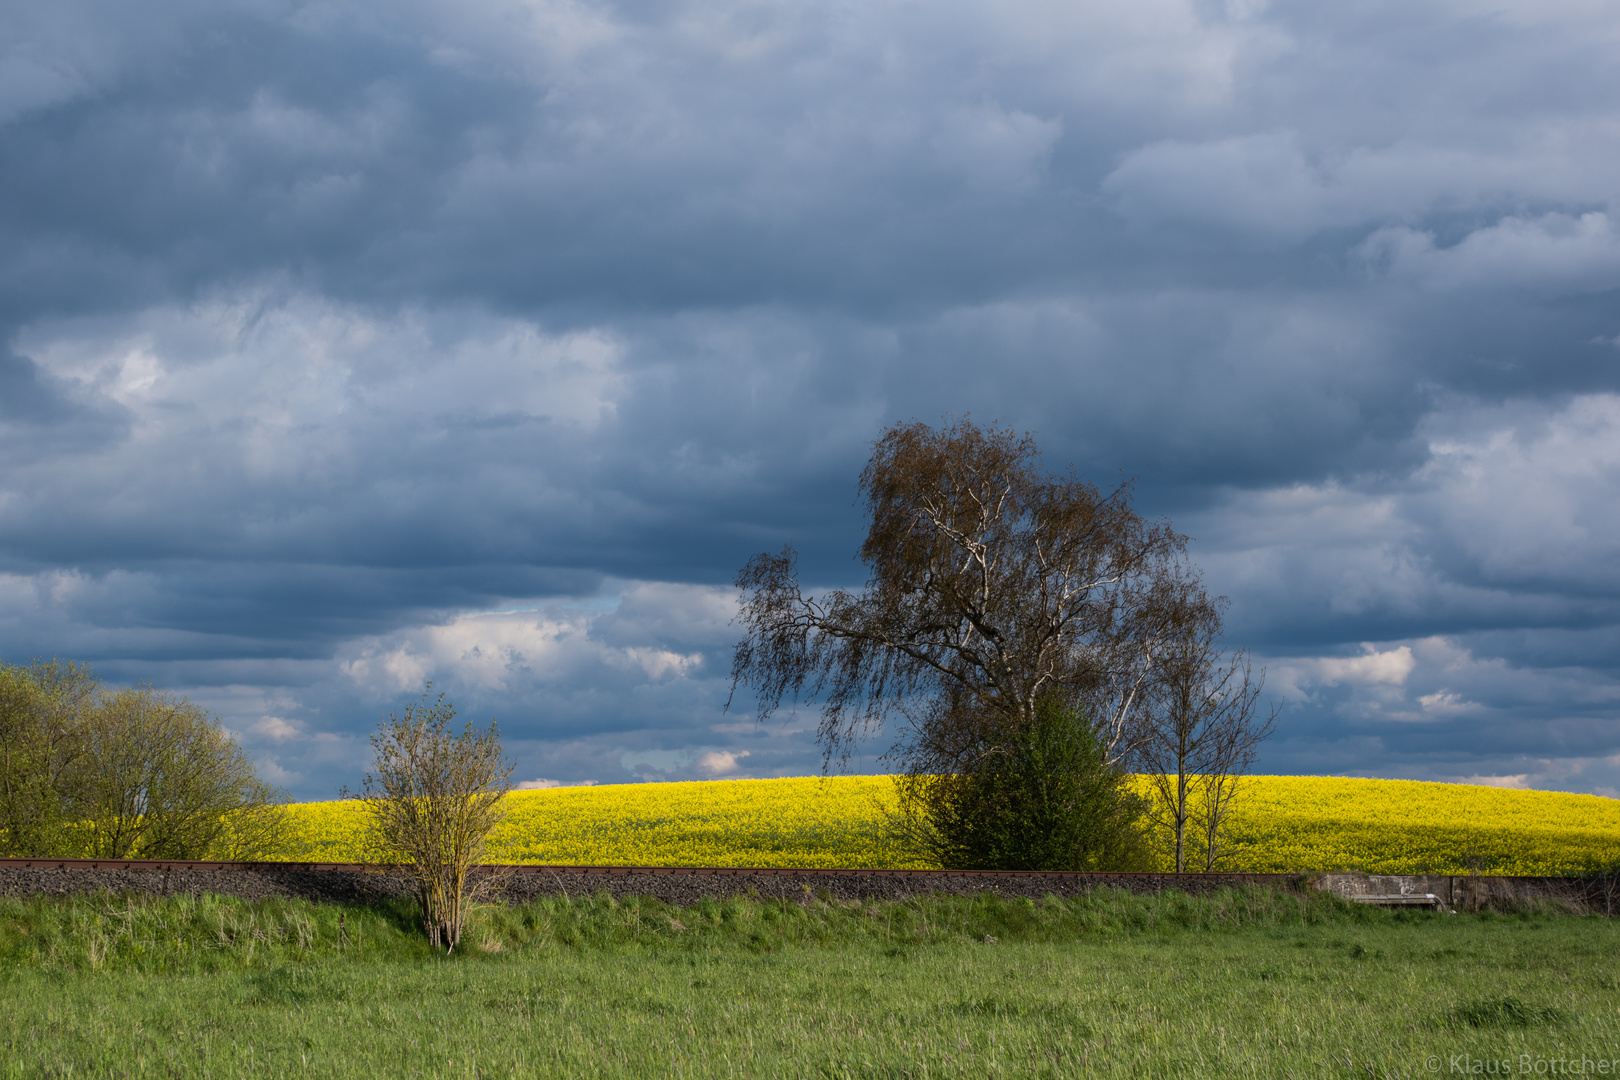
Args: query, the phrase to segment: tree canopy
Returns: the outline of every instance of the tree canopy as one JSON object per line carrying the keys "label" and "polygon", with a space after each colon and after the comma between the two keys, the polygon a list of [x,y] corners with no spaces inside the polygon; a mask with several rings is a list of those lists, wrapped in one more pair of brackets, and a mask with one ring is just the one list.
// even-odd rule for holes
{"label": "tree canopy", "polygon": [[25,666],[0,664],[0,854],[19,856],[85,856],[101,858],[255,859],[276,849],[282,824],[283,793],[259,778],[249,757],[210,714],[187,699],[146,687],[109,690],[82,664],[52,659]]}
{"label": "tree canopy", "polygon": [[1134,720],[1159,650],[1192,622],[1210,617],[1213,608],[1185,558],[1185,538],[1164,522],[1148,521],[1131,507],[1129,484],[1105,493],[1073,475],[1044,472],[1033,437],[961,420],[938,429],[916,422],[885,430],[858,482],[871,524],[859,554],[870,576],[860,593],[837,589],[818,597],[801,591],[793,547],[753,557],[738,575],[745,636],[734,652],[733,689],[751,687],[762,719],[787,701],[820,700],[819,740],[829,757],[847,757],[855,741],[898,712],[909,722],[892,751],[910,772],[961,773],[1029,727],[1045,699],[1082,713],[1093,726],[1111,765],[1129,755],[1136,735]]}

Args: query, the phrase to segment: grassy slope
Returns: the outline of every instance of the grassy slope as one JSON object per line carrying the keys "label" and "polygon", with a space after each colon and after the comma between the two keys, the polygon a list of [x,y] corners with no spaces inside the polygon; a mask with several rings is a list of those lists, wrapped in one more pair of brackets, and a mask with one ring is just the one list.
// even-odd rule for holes
{"label": "grassy slope", "polygon": [[0,902],[0,1076],[470,1076],[1003,1076],[1420,1075],[1430,1054],[1448,1071],[1452,1054],[1483,1060],[1620,1056],[1619,982],[1612,969],[1620,924],[1565,916],[1481,917],[1385,912],[1262,892],[1234,893],[1204,901],[1100,892],[1076,902],[943,899],[853,907],[729,901],[676,910],[653,902],[555,901],[483,914],[462,957],[428,956],[404,909],[366,911],[299,904],[202,901],[33,900]]}

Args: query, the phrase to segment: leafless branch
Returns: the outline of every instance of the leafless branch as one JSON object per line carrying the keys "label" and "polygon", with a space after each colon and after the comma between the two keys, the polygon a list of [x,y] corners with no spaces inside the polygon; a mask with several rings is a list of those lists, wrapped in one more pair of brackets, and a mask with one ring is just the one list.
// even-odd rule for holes
{"label": "leafless branch", "polygon": [[1131,508],[1129,485],[1106,494],[1072,476],[1042,472],[1032,437],[994,428],[982,430],[965,419],[937,431],[921,423],[892,427],[880,438],[858,484],[871,524],[860,554],[870,576],[861,593],[836,590],[818,598],[801,592],[793,547],[753,557],[737,576],[745,635],[733,653],[732,690],[751,688],[762,720],[786,702],[817,701],[822,708],[818,736],[829,761],[846,759],[855,744],[900,709],[921,718],[894,751],[910,771],[944,771],[1030,724],[1039,702],[1054,695],[1084,710],[1104,740],[1111,762],[1121,762],[1135,745],[1138,707],[1160,643],[1210,606],[1184,560],[1185,539],[1163,522],[1147,522]]}

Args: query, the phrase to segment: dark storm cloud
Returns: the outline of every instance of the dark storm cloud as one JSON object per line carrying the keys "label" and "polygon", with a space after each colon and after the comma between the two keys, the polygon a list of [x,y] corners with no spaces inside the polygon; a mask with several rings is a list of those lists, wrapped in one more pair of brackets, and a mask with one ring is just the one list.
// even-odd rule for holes
{"label": "dark storm cloud", "polygon": [[335,787],[364,755],[357,731],[431,677],[511,726],[526,773],[557,780],[807,771],[818,766],[812,727],[720,715],[730,640],[722,586],[749,554],[793,541],[816,582],[859,581],[854,476],[885,423],[964,414],[1037,430],[1048,459],[1106,484],[1137,476],[1140,504],[1187,529],[1212,586],[1232,597],[1231,636],[1262,653],[1291,712],[1272,767],[1472,777],[1609,789],[1620,782],[1615,670],[1600,647],[1619,626],[1615,505],[1620,505],[1620,236],[1612,217],[1620,168],[1613,14],[1582,4],[1460,5],[1141,2],[1085,5],[472,2],[113,4],[13,4],[0,21],[0,598],[0,656],[85,655],[112,677],[184,687],[210,703],[300,793]]}

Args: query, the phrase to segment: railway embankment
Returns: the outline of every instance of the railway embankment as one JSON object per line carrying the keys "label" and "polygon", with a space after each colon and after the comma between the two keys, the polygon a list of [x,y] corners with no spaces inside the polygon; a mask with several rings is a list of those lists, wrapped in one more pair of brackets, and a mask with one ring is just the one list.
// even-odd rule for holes
{"label": "railway embankment", "polygon": [[[1259,886],[1294,892],[1327,891],[1354,901],[1389,903],[1432,898],[1433,906],[1451,910],[1505,909],[1550,901],[1593,913],[1613,915],[1620,906],[1616,877],[1573,878],[1472,875],[1377,875],[1345,872],[1288,874],[1214,873],[1210,874],[914,870],[561,866],[521,865],[480,868],[499,877],[495,895],[513,903],[545,896],[651,896],[672,905],[742,895],[766,899],[901,900],[920,895],[990,893],[1007,897],[1074,896],[1103,886],[1143,894],[1174,890],[1202,896],[1228,887]],[[365,904],[410,894],[410,877],[398,868],[350,863],[246,863],[137,860],[0,859],[0,896],[89,894],[224,895],[247,899],[296,898],[319,902]]]}

